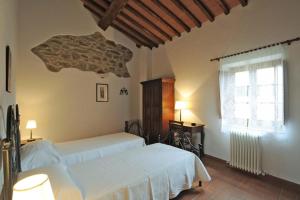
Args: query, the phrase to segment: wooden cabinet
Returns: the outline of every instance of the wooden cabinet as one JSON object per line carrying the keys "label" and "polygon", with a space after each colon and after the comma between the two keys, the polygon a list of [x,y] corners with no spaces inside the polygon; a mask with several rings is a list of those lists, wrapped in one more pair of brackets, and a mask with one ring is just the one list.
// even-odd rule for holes
{"label": "wooden cabinet", "polygon": [[143,86],[143,124],[144,134],[149,136],[150,143],[154,143],[158,141],[158,134],[163,138],[168,134],[168,124],[169,120],[174,120],[174,106],[175,102],[174,95],[174,86],[175,78],[161,78],[158,79],[141,82]]}

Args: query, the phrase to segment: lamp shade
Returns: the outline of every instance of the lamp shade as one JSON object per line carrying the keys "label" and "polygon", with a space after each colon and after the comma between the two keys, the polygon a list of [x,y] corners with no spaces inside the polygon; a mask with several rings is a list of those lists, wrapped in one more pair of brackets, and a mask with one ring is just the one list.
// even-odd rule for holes
{"label": "lamp shade", "polygon": [[39,174],[31,176],[30,176],[21,180],[14,185],[13,190],[13,200],[30,200],[55,200],[54,197],[49,179],[47,175],[45,174]]}
{"label": "lamp shade", "polygon": [[187,107],[187,102],[183,101],[176,101],[175,105],[175,109],[177,110],[186,109]]}
{"label": "lamp shade", "polygon": [[26,129],[33,129],[37,128],[37,124],[35,120],[28,120],[27,124],[26,125]]}

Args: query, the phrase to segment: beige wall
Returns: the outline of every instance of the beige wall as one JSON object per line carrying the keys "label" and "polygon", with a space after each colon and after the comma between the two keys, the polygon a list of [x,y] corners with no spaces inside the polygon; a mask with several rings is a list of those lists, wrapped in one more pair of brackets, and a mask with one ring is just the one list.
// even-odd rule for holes
{"label": "beige wall", "polygon": [[[5,128],[3,123],[3,119],[6,118],[6,114],[7,106],[15,103],[15,77],[16,55],[17,57],[16,48],[16,34],[17,22],[16,24],[17,7],[16,0],[0,0],[0,134],[1,138],[6,137]],[[13,88],[12,93],[7,93],[5,89],[6,72],[5,65],[5,50],[6,45],[10,46],[12,54],[12,78]]]}
{"label": "beige wall", "polygon": [[[41,137],[50,139],[54,141],[62,141],[122,131],[125,119],[138,118],[139,108],[138,85],[139,77],[138,71],[139,57],[139,51],[132,42],[122,34],[110,28],[106,31],[102,32],[107,39],[113,40],[131,49],[134,54],[133,58],[128,64],[128,68],[132,77],[128,79],[121,78],[117,78],[114,74],[110,74],[104,78],[92,72],[82,72],[76,69],[65,69],[57,73],[50,72],[39,58],[31,53],[30,49],[55,35],[62,34],[82,35],[94,33],[96,31],[101,31],[92,17],[79,0],[45,0],[41,1],[31,0],[19,1],[20,12],[19,13],[19,63],[17,73],[17,101],[20,105],[21,109],[21,133],[23,138],[29,138],[29,131],[25,129],[27,119],[33,119],[37,120],[38,128],[33,132],[35,137]],[[96,83],[109,83],[109,103],[96,103]],[[122,87],[127,87],[129,91],[129,96],[120,96],[119,92]]]}
{"label": "beige wall", "polygon": [[[189,100],[192,108],[183,115],[184,120],[191,121],[202,122],[206,124],[206,153],[227,160],[229,157],[229,136],[220,132],[218,74],[218,62],[210,62],[209,60],[214,57],[238,51],[244,50],[266,44],[300,36],[300,0],[272,0],[272,4],[269,0],[250,0],[248,6],[244,8],[240,7],[234,8],[228,16],[223,15],[216,18],[215,22],[204,24],[201,29],[195,29],[188,34],[184,34],[179,38],[157,49],[154,49],[152,53],[152,78],[164,76],[175,75],[176,79],[176,98]],[[263,166],[267,173],[295,182],[300,183],[300,134],[299,130],[300,118],[300,94],[299,90],[300,82],[300,60],[299,56],[300,48],[300,42],[288,47],[288,60],[289,120],[286,133],[282,134],[272,134],[266,135],[263,139]]]}

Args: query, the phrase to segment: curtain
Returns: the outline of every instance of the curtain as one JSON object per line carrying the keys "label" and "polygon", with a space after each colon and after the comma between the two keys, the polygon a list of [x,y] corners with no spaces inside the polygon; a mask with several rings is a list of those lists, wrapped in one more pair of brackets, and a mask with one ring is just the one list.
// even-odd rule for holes
{"label": "curtain", "polygon": [[282,46],[268,49],[242,55],[222,60],[220,63],[220,72],[219,76],[220,88],[222,127],[222,131],[227,132],[236,130],[256,133],[277,132],[283,130],[284,120],[284,64],[285,56]]}

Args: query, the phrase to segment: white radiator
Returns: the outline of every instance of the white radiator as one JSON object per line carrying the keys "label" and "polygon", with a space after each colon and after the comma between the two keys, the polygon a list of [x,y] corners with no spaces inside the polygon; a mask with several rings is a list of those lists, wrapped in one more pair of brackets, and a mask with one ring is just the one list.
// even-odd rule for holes
{"label": "white radiator", "polygon": [[249,172],[257,175],[262,174],[261,155],[262,153],[261,151],[260,136],[251,135],[251,134],[244,132],[240,132],[234,131],[230,133],[230,160],[229,162],[230,166]]}

